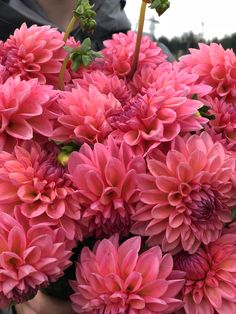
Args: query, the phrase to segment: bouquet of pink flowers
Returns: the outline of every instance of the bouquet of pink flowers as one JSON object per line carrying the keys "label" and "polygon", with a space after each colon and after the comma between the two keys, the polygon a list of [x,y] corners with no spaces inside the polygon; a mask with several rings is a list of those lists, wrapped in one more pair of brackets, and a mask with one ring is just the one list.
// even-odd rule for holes
{"label": "bouquet of pink flowers", "polygon": [[[131,76],[137,34],[131,31],[127,34],[115,34],[112,39],[104,42],[105,48],[100,52],[103,58],[96,58],[87,67],[81,66],[74,72],[71,68],[71,61],[67,62],[63,74],[63,91],[57,88],[59,74],[67,53],[64,47],[63,35],[54,28],[22,25],[10,38],[0,44],[0,308],[25,301],[42,288],[57,280],[72,263],[71,257],[78,242],[82,248],[76,266],[76,279],[70,282],[73,292],[71,299],[75,313],[138,314],[169,313],[204,314],[236,314],[236,226],[234,222],[236,201],[236,57],[232,50],[224,50],[219,44],[201,44],[177,62],[169,63],[166,56],[158,46],[147,37],[142,37],[137,67]],[[69,37],[66,43],[72,54],[82,45]]]}

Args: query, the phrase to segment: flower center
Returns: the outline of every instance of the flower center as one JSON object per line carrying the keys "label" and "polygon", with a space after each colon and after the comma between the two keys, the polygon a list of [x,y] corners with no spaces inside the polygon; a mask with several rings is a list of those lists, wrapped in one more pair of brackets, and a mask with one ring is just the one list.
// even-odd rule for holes
{"label": "flower center", "polygon": [[43,162],[40,166],[40,173],[48,182],[55,181],[60,178],[63,178],[63,176],[66,170],[57,160],[55,156],[55,158],[50,158],[49,156],[49,159]]}
{"label": "flower center", "polygon": [[176,255],[174,259],[175,267],[175,269],[183,271],[187,272],[186,273],[186,279],[195,281],[198,280],[203,280],[209,270],[210,266],[210,262],[208,257],[206,253],[203,249],[199,249],[196,253],[192,254],[188,254],[190,253],[184,251]]}
{"label": "flower center", "polygon": [[204,192],[200,192],[196,198],[192,203],[190,206],[191,212],[192,210],[191,216],[193,221],[197,221],[206,222],[210,220],[218,208],[222,207],[222,206],[219,200],[214,196],[208,195],[208,194]]}

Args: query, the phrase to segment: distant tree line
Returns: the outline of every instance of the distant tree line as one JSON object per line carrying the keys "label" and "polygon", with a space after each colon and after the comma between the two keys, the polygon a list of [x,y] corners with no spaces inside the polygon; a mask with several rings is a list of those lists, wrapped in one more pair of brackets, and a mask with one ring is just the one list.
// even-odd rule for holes
{"label": "distant tree line", "polygon": [[201,35],[197,35],[192,32],[187,32],[189,33],[185,33],[180,37],[174,37],[171,39],[169,39],[163,36],[158,39],[161,43],[165,44],[176,58],[180,57],[180,56],[188,53],[189,48],[198,48],[198,43],[202,42],[203,43],[209,44],[212,42],[218,43],[222,45],[225,49],[230,48],[232,48],[236,54],[236,33],[232,34],[233,35],[223,37],[222,39],[214,38],[213,39],[209,41],[209,40],[206,41]]}

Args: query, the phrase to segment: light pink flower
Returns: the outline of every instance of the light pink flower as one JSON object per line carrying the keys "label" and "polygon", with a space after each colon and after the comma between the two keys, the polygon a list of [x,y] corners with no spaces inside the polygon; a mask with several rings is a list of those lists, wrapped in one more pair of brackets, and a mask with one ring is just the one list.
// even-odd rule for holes
{"label": "light pink flower", "polygon": [[65,244],[65,234],[61,228],[53,230],[48,226],[41,224],[29,227],[26,219],[18,213],[16,220],[7,214],[2,212],[0,222],[0,295],[1,297],[0,306],[4,307],[13,302],[19,303],[24,301],[35,293],[42,286],[46,286],[49,282],[53,282],[63,275],[63,271],[72,263],[69,260],[71,253],[67,248]]}
{"label": "light pink flower", "polygon": [[[65,58],[67,53],[63,48],[64,45],[63,36],[58,30],[49,26],[40,26],[34,25],[28,28],[24,22],[20,28],[15,30],[14,34],[4,43],[4,52],[3,63],[7,68],[11,76],[15,76],[19,75],[22,79],[28,80],[36,77],[41,84],[51,84],[56,85],[58,80],[58,75],[61,69],[62,63]],[[70,76],[67,71],[64,78],[66,81],[70,80]]]}
{"label": "light pink flower", "polygon": [[82,236],[78,221],[80,218],[80,206],[76,194],[76,189],[67,175],[67,169],[60,165],[57,159],[58,150],[54,146],[50,147],[50,151],[40,147],[37,143],[30,142],[27,148],[16,146],[12,154],[4,152],[0,152],[0,188],[1,192],[0,199],[0,210],[13,214],[17,206],[23,215],[29,220],[30,225],[34,226],[40,223],[44,223],[54,228],[61,227],[65,230],[67,238],[71,240],[78,239],[82,240]]}
{"label": "light pink flower", "polygon": [[[124,77],[128,75],[131,69],[133,56],[135,48],[136,38],[137,34],[130,30],[127,34],[121,33],[113,35],[111,40],[104,41],[105,48],[100,51],[104,57],[103,62],[100,61],[101,65],[100,66],[103,71],[108,74],[115,74],[120,77]],[[167,57],[164,53],[160,47],[147,36],[143,36],[141,44],[140,52],[139,57],[138,69],[145,65],[148,65],[154,68],[161,63],[165,61]]]}
{"label": "light pink flower", "polygon": [[68,165],[69,171],[73,181],[78,189],[80,201],[83,213],[82,220],[88,227],[88,233],[95,232],[97,236],[104,235],[110,235],[116,232],[121,232],[128,233],[130,226],[130,215],[134,212],[133,208],[138,199],[139,191],[137,188],[137,173],[143,173],[146,171],[144,159],[140,157],[136,157],[129,146],[123,142],[120,148],[116,145],[114,141],[110,138],[106,146],[99,143],[95,144],[94,149],[85,143],[78,152],[73,152],[70,157]]}
{"label": "light pink flower", "polygon": [[89,86],[89,88],[82,88],[79,85],[71,91],[61,93],[61,97],[58,101],[58,105],[62,115],[58,118],[59,125],[55,130],[52,137],[54,140],[67,142],[73,140],[79,143],[94,143],[102,141],[107,137],[112,130],[107,120],[107,116],[112,109],[116,111],[121,105],[117,99],[111,94],[107,95],[103,94],[94,86]]}
{"label": "light pink flower", "polygon": [[146,147],[146,153],[157,147],[160,143],[172,141],[180,132],[186,132],[200,130],[202,127],[201,123],[206,123],[207,119],[201,118],[198,113],[198,109],[203,106],[203,103],[197,100],[186,98],[186,91],[177,90],[169,84],[166,84],[165,76],[164,72],[160,72],[158,79],[160,83],[160,89],[153,88],[147,89],[144,95],[139,95],[133,99],[119,111],[110,114],[109,121],[116,133],[119,131],[128,145],[132,146],[143,145]]}
{"label": "light pink flower", "polygon": [[[221,135],[222,139],[222,144],[229,150],[236,151],[236,110],[235,106],[231,103],[227,103],[224,97],[220,99],[214,98],[216,99],[207,98],[206,105],[209,107],[208,114],[214,116],[214,118],[208,122],[209,126],[208,132],[211,134],[214,133]],[[211,133],[211,128],[213,130]]]}
{"label": "light pink flower", "polygon": [[86,247],[82,250],[79,262],[76,269],[76,280],[71,283],[74,293],[71,297],[73,304],[73,308],[76,313],[122,313],[126,314],[131,313],[135,314],[156,313],[163,314],[172,313],[182,307],[182,301],[176,298],[184,283],[183,277],[184,273],[177,271],[173,271],[173,262],[171,254],[162,255],[160,247],[154,247],[139,255],[141,241],[141,237],[135,237],[127,240],[118,247],[117,239],[113,237],[113,239],[103,239],[97,246],[93,253]]}
{"label": "light pink flower", "polygon": [[231,208],[236,205],[235,194],[231,178],[235,170],[235,160],[226,154],[222,145],[218,142],[214,143],[211,138],[207,133],[203,132],[200,136],[195,135],[185,138],[178,137],[167,154],[167,155],[157,159],[154,158],[147,161],[150,174],[139,175],[138,184],[141,190],[140,199],[144,205],[139,204],[137,211],[133,218],[136,222],[132,229],[133,233],[149,237],[149,245],[162,244],[163,251],[180,251],[182,248],[190,253],[194,253],[199,247],[201,243],[207,244],[217,239],[220,235],[223,228],[224,224],[231,221]]}
{"label": "light pink flower", "polygon": [[177,92],[178,91],[187,97],[190,98],[202,97],[208,95],[212,91],[212,87],[203,83],[198,81],[199,76],[196,74],[188,73],[186,69],[182,69],[177,62],[172,63],[168,62],[164,62],[155,68],[151,68],[150,66],[143,66],[140,70],[135,72],[133,79],[129,82],[129,86],[135,96],[138,92],[144,95],[149,88],[153,88],[158,91],[161,89],[163,92],[164,87],[169,89],[171,88]]}
{"label": "light pink flower", "polygon": [[236,228],[234,226],[225,230],[222,236],[217,241],[198,249],[198,251],[191,255],[185,252],[178,254],[175,258],[175,269],[184,270],[186,273],[186,282],[182,291],[183,295],[183,299],[185,303],[184,307],[186,314],[197,314],[201,313],[213,314],[217,313],[222,314],[236,313],[236,284],[235,280],[236,270]]}
{"label": "light pink flower", "polygon": [[90,86],[95,86],[101,93],[107,95],[107,97],[110,93],[114,95],[114,96],[122,105],[129,101],[131,97],[131,93],[128,88],[125,80],[121,79],[117,76],[113,74],[113,75],[108,76],[103,73],[103,72],[98,70],[94,70],[94,71],[90,73],[86,72],[83,73],[83,77],[80,79],[75,79],[74,82],[77,86],[77,84],[83,87],[84,88],[89,89]]}
{"label": "light pink flower", "polygon": [[53,129],[53,119],[55,119],[53,112],[53,104],[57,94],[56,91],[52,90],[52,86],[46,85],[39,85],[36,79],[27,81],[22,80],[18,77],[14,78],[9,78],[5,83],[0,85],[0,148],[3,149],[5,145],[9,145],[9,142],[15,142],[17,139],[28,140],[32,139],[34,132],[47,137],[51,136]]}
{"label": "light pink flower", "polygon": [[214,43],[210,44],[212,45],[199,44],[199,49],[190,49],[190,54],[180,58],[180,67],[185,69],[191,73],[197,74],[199,77],[198,81],[212,86],[212,98],[219,97],[217,98],[225,97],[226,101],[235,104],[236,102],[235,98],[236,94],[236,58],[234,53],[232,49],[225,50],[221,45]]}

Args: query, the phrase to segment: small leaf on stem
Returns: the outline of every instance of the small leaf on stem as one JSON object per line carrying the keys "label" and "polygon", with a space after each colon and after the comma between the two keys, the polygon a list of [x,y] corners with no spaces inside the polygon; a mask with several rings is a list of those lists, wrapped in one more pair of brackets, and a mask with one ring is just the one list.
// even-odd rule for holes
{"label": "small leaf on stem", "polygon": [[167,0],[147,0],[148,3],[151,3],[150,6],[151,9],[155,9],[159,16],[161,16],[170,6],[170,2]]}
{"label": "small leaf on stem", "polygon": [[72,69],[73,71],[77,71],[80,66],[88,67],[92,62],[95,58],[101,58],[102,56],[101,54],[97,52],[92,50],[91,46],[91,42],[90,38],[86,38],[79,47],[73,47],[73,48],[66,46],[64,48],[69,54],[69,58],[72,62]]}

